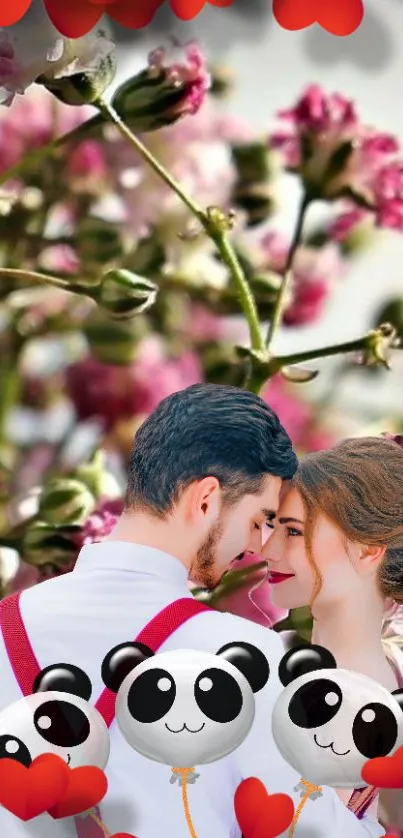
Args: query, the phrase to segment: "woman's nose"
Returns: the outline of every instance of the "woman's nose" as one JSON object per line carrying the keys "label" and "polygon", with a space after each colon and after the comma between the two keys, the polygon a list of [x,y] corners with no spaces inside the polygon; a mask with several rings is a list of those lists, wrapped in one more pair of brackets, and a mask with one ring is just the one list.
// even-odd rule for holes
{"label": "woman's nose", "polygon": [[281,542],[279,534],[276,530],[272,530],[264,544],[262,552],[262,557],[269,560],[273,562],[280,561],[282,557],[281,554]]}

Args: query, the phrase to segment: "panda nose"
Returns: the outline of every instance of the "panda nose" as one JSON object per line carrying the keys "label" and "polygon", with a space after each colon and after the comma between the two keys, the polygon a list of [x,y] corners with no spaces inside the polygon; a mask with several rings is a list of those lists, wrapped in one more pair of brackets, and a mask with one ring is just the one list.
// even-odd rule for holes
{"label": "panda nose", "polygon": [[82,744],[88,739],[90,732],[90,726],[88,718],[82,710],[70,702],[58,700],[51,700],[42,704],[35,712],[33,721],[37,731],[43,739],[52,745],[67,748],[75,747]]}

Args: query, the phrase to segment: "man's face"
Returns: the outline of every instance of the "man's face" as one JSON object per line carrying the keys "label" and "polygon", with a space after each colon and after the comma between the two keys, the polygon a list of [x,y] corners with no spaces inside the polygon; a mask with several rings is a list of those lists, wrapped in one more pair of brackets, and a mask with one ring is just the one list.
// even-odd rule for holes
{"label": "man's face", "polygon": [[280,477],[266,476],[260,494],[247,494],[232,506],[224,507],[217,521],[211,528],[206,540],[199,549],[197,556],[190,570],[190,580],[196,584],[209,589],[214,588],[230,568],[234,560],[240,557],[246,552],[253,552],[259,556],[264,538],[265,525],[277,512],[282,481]]}

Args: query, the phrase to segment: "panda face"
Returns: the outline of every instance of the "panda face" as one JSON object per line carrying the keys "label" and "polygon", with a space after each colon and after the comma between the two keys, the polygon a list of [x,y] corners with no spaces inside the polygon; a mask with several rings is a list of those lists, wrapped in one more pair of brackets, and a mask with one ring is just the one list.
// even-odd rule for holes
{"label": "panda face", "polygon": [[109,757],[110,744],[108,728],[99,712],[88,703],[92,689],[88,676],[78,667],[68,664],[56,664],[48,667],[40,672],[34,682],[32,694],[12,704],[0,713],[0,759],[11,758],[28,767],[35,758],[45,753],[52,753],[62,758],[71,767],[91,765],[104,769]]}
{"label": "panda face", "polygon": [[370,759],[391,754],[403,744],[403,713],[393,694],[368,677],[351,671],[332,668],[309,672],[297,678],[287,685],[275,704],[272,720],[273,734],[277,746],[284,759],[305,779],[315,784],[332,786],[338,788],[363,787],[365,783],[360,776],[364,764]]}
{"label": "panda face", "polygon": [[251,728],[255,712],[254,694],[245,676],[231,663],[223,657],[208,653],[190,650],[179,650],[159,654],[142,662],[125,678],[118,692],[116,707],[116,717],[117,723],[127,743],[141,754],[155,761],[167,764],[173,767],[191,767],[212,762],[225,756],[241,744]]}

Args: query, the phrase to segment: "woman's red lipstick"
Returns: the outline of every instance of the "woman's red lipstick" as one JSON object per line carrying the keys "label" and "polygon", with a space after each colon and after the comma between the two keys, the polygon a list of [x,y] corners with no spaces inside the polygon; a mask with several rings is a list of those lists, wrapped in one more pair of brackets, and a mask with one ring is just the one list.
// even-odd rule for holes
{"label": "woman's red lipstick", "polygon": [[295,574],[289,574],[279,573],[274,571],[270,571],[268,575],[268,580],[270,584],[277,584],[281,582],[291,578],[295,576]]}

